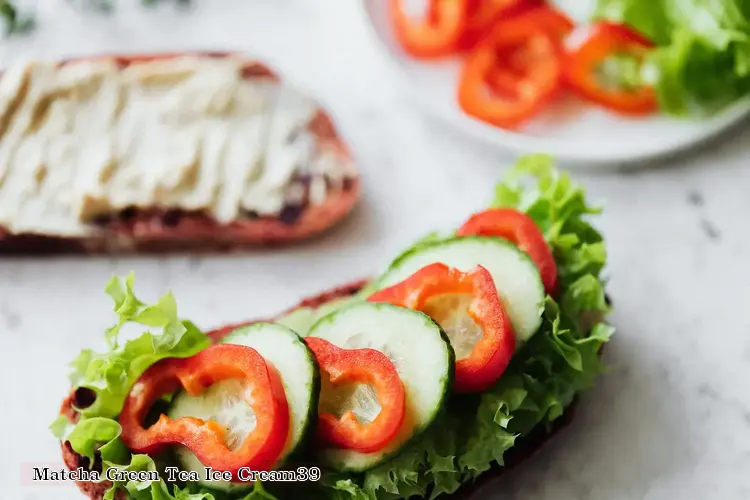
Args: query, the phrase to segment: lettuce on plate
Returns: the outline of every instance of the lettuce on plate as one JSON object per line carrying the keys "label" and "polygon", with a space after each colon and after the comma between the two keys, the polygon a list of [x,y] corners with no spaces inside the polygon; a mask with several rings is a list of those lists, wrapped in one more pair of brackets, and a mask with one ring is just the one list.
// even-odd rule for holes
{"label": "lettuce on plate", "polygon": [[658,46],[649,59],[644,69],[644,78],[655,83],[662,110],[673,115],[702,114],[713,113],[746,97],[750,92],[750,3],[745,0],[598,0],[595,18],[612,20],[625,23],[651,38]]}
{"label": "lettuce on plate", "polygon": [[[230,499],[223,493],[206,490],[197,485],[168,485],[163,481],[119,484],[134,500],[280,500],[290,498],[345,500],[389,500],[416,495],[432,499],[451,493],[497,464],[502,465],[507,452],[534,430],[549,428],[602,371],[599,352],[614,330],[601,320],[609,310],[601,274],[608,257],[602,237],[587,220],[600,211],[587,202],[584,190],[565,173],[558,171],[548,156],[531,156],[521,159],[497,187],[492,207],[511,207],[524,211],[540,226],[553,251],[558,268],[561,291],[558,300],[546,297],[541,328],[515,355],[502,379],[491,389],[483,394],[452,396],[439,420],[391,461],[359,475],[325,472],[320,482],[289,485],[256,484],[252,490]],[[108,466],[132,470],[162,470],[164,458],[130,453],[119,438],[121,429],[116,419],[130,386],[147,367],[165,357],[189,357],[209,345],[210,340],[191,323],[178,318],[173,295],[167,294],[154,305],[147,306],[134,296],[132,275],[124,281],[115,278],[106,289],[114,301],[118,322],[105,333],[111,349],[103,354],[85,350],[73,364],[73,386],[91,389],[98,395],[94,404],[83,411],[80,421],[72,426],[63,416],[51,426],[57,438],[68,441],[77,453]],[[321,311],[304,308],[280,320],[304,333]],[[161,333],[147,332],[119,346],[119,329],[128,322],[161,329]],[[350,298],[323,306],[326,313],[344,304],[367,298],[367,289]],[[442,237],[432,234],[415,245]],[[111,500],[115,494],[112,488],[104,499]]]}

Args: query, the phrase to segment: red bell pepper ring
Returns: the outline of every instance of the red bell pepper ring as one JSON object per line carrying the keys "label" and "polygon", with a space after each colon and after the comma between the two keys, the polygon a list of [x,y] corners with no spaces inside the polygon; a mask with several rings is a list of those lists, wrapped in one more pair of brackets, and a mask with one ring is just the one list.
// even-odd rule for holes
{"label": "red bell pepper ring", "polygon": [[357,383],[370,385],[376,392],[381,409],[379,413],[372,422],[364,424],[359,421],[353,411],[349,410],[340,417],[328,412],[320,412],[318,421],[317,436],[321,445],[367,453],[379,451],[388,445],[398,434],[404,422],[406,407],[406,396],[404,386],[394,365],[384,353],[373,349],[342,349],[323,339],[314,337],[308,337],[304,340],[314,354],[322,373],[334,387]]}
{"label": "red bell pepper ring", "polygon": [[567,36],[572,33],[575,28],[575,22],[567,15],[563,12],[555,8],[548,6],[539,6],[523,10],[513,17],[506,19],[506,23],[521,24],[533,26],[540,28],[553,37],[556,41],[560,41]]}
{"label": "red bell pepper ring", "polygon": [[[157,453],[169,445],[180,444],[190,449],[203,464],[216,470],[231,472],[236,480],[238,470],[243,467],[261,471],[270,470],[280,457],[286,443],[290,427],[289,409],[280,375],[253,349],[244,345],[212,345],[191,358],[171,358],[160,361],[147,369],[130,390],[119,418],[122,429],[121,437],[126,446],[137,453]],[[257,420],[256,427],[245,437],[238,449],[230,450],[225,441],[226,429],[218,422],[189,417],[183,417],[173,420],[162,414],[154,425],[144,429],[144,419],[155,401],[160,397],[183,388],[191,395],[197,395],[210,385],[229,378],[239,378],[247,382],[248,405],[252,407]]]}
{"label": "red bell pepper ring", "polygon": [[[421,311],[441,323],[457,313],[467,315],[481,331],[481,336],[468,354],[456,361],[454,392],[461,393],[481,392],[491,387],[504,373],[515,350],[515,334],[511,323],[500,301],[495,284],[489,272],[480,266],[467,273],[436,262],[421,269],[403,281],[373,294],[367,300],[373,302],[386,302],[395,305]],[[465,312],[446,309],[444,304],[434,299],[457,295],[470,295],[471,301]]]}
{"label": "red bell pepper ring", "polygon": [[640,115],[652,113],[658,109],[658,102],[654,88],[639,81],[636,86],[629,88],[632,83],[605,82],[597,72],[609,58],[626,56],[639,66],[643,59],[655,45],[644,36],[624,25],[610,22],[600,22],[594,28],[591,35],[577,48],[567,55],[563,78],[569,88],[581,96],[593,102],[616,112],[627,115]]}
{"label": "red bell pepper ring", "polygon": [[[525,88],[533,85],[537,78],[534,73],[538,64],[544,64],[547,57],[546,51],[540,49],[538,43],[522,44],[515,49],[501,52],[496,67],[488,74],[487,82],[492,89],[502,95],[518,98],[525,92],[530,92]],[[514,14],[503,18],[502,24],[512,23],[516,25],[525,25],[531,30],[540,29],[549,35],[558,44],[558,53],[562,55],[562,40],[574,31],[575,23],[568,16],[556,9],[544,6],[531,7],[527,5],[522,9],[514,10]]]}
{"label": "red bell pepper ring", "polygon": [[512,242],[528,255],[538,268],[546,291],[549,295],[554,295],[557,290],[557,269],[553,254],[542,233],[537,225],[529,216],[515,209],[504,208],[502,209],[490,209],[473,215],[459,228],[456,234],[460,236],[476,235],[501,237]]}
{"label": "red bell pepper ring", "polygon": [[[559,42],[543,26],[528,22],[516,22],[511,18],[507,21],[496,24],[489,36],[468,55],[461,72],[458,94],[458,102],[463,111],[469,115],[496,126],[511,129],[516,128],[532,117],[549,101],[553,98],[561,86],[562,68],[562,52]],[[515,54],[521,54],[530,61],[522,65],[522,76],[515,75],[507,70],[506,61],[512,60]],[[506,73],[510,82],[499,88],[490,82],[497,79],[498,71]]]}
{"label": "red bell pepper ring", "polygon": [[469,13],[465,28],[458,44],[461,49],[472,49],[486,34],[491,29],[493,24],[504,19],[531,7],[542,4],[543,0],[471,0],[469,6]]}
{"label": "red bell pepper ring", "polygon": [[406,52],[413,56],[421,58],[434,58],[449,55],[456,50],[458,41],[464,29],[468,16],[469,0],[429,0],[427,15],[422,19],[415,19],[404,10],[404,0],[390,0],[390,14],[396,37]]}

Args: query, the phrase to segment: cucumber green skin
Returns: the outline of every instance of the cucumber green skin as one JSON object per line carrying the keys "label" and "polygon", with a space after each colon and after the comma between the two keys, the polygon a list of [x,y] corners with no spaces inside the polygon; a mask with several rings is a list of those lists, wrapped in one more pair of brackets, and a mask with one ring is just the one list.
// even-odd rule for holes
{"label": "cucumber green skin", "polygon": [[[387,456],[383,461],[387,461],[395,458],[405,451],[411,444],[425,432],[430,429],[433,424],[439,420],[439,417],[447,411],[447,404],[449,399],[452,394],[452,390],[455,379],[455,367],[456,361],[455,352],[451,344],[447,333],[435,322],[439,329],[442,340],[448,345],[449,365],[448,373],[443,378],[445,390],[435,412],[431,416],[431,420],[426,424],[415,430],[414,434],[397,450]],[[432,321],[426,314],[419,312]],[[367,469],[356,471],[357,472],[363,472]]]}
{"label": "cucumber green skin", "polygon": [[[527,253],[522,251],[511,241],[501,237],[472,235],[465,236],[453,236],[438,240],[426,242],[402,253],[389,265],[388,269],[372,282],[372,286],[374,290],[379,290],[387,287],[384,283],[387,277],[413,256],[447,244],[460,241],[469,242],[480,242],[490,240],[500,243],[517,251],[520,257],[526,260],[532,266],[536,269],[536,265]],[[525,339],[517,338],[517,350],[521,348],[536,332]],[[539,305],[539,316],[541,317],[543,309],[542,302]],[[543,286],[540,277],[539,283],[543,291]],[[541,295],[546,296],[545,291]]]}
{"label": "cucumber green skin", "polygon": [[[409,259],[414,255],[445,244],[456,241],[477,241],[494,240],[518,250],[518,247],[510,241],[502,237],[490,236],[467,235],[465,236],[455,236],[433,241],[426,242],[402,253],[391,263],[385,272],[373,281],[373,285],[376,290],[383,288],[382,284],[385,278],[394,270],[400,267],[403,262]],[[526,252],[520,252],[532,265],[536,266]]]}
{"label": "cucumber green skin", "polygon": [[[309,446],[313,441],[314,431],[317,426],[318,416],[318,405],[321,389],[321,382],[320,369],[314,354],[304,341],[300,335],[290,330],[298,337],[305,348],[308,359],[313,367],[312,391],[311,389],[309,411],[307,417],[307,422],[302,433],[302,437],[285,458],[277,467],[282,465],[287,462],[294,461],[304,456]],[[231,343],[231,337],[241,334],[258,325],[248,325],[234,330],[227,335],[220,343]]]}
{"label": "cucumber green skin", "polygon": [[[382,456],[380,460],[362,468],[349,466],[340,463],[334,464],[324,464],[328,467],[332,467],[336,472],[355,473],[362,473],[367,471],[395,458],[405,451],[408,447],[437,421],[439,416],[445,412],[448,400],[452,392],[453,383],[455,378],[455,353],[446,333],[434,320],[420,311],[407,309],[412,312],[422,316],[426,323],[432,323],[438,328],[441,338],[448,347],[448,358],[449,368],[447,373],[442,379],[444,391],[434,411],[430,416],[427,422],[415,428],[413,434],[397,449]],[[352,304],[332,312],[316,321],[308,332],[314,332],[319,324],[332,321],[338,313],[352,307],[356,307],[360,304]],[[384,308],[405,309],[385,303],[372,304]]]}

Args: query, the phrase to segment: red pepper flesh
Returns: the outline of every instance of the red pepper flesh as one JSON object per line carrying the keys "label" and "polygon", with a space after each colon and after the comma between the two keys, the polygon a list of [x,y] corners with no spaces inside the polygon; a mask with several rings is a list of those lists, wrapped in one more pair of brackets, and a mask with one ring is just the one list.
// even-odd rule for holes
{"label": "red pepper flesh", "polygon": [[396,37],[406,52],[416,57],[423,58],[432,58],[450,55],[456,48],[457,43],[464,29],[468,15],[468,0],[429,0],[427,16],[422,19],[413,19],[404,9],[403,4],[404,0],[390,0],[390,14]]}
{"label": "red pepper flesh", "polygon": [[[137,381],[128,394],[119,419],[122,429],[122,439],[127,447],[137,453],[157,453],[169,445],[180,444],[190,449],[203,464],[219,471],[230,471],[236,479],[238,470],[243,467],[261,471],[271,470],[283,451],[290,429],[290,415],[283,384],[276,370],[253,349],[245,346],[225,344],[212,346],[189,358],[169,358],[152,365]],[[247,382],[248,402],[256,415],[256,426],[245,438],[237,450],[229,450],[225,440],[226,429],[218,422],[189,417],[183,417],[173,420],[162,414],[154,425],[144,429],[144,419],[155,401],[160,397],[183,388],[191,395],[197,395],[214,383],[235,377]]]}
{"label": "red pepper flesh", "polygon": [[505,24],[520,24],[530,26],[534,26],[543,30],[559,42],[571,33],[575,28],[575,23],[570,17],[560,10],[547,6],[539,6],[521,11],[516,15],[505,20]]}
{"label": "red pepper flesh", "polygon": [[[404,386],[395,367],[385,354],[373,349],[342,349],[323,339],[314,337],[308,337],[304,340],[314,354],[322,373],[334,387],[357,383],[370,385],[376,392],[381,409],[372,422],[364,424],[359,421],[353,411],[349,410],[340,417],[328,412],[320,412],[318,421],[317,436],[321,445],[325,446],[352,450],[364,453],[376,452],[384,448],[397,436],[405,420],[406,397]],[[321,393],[321,399],[326,396]]]}
{"label": "red pepper flesh", "polygon": [[[502,95],[518,97],[529,91],[524,89],[544,75],[536,76],[535,72],[539,71],[536,65],[544,65],[546,56],[545,51],[539,49],[539,42],[535,43],[521,44],[514,50],[504,50],[499,53],[496,67],[491,71],[487,81],[491,88]],[[541,30],[548,34],[558,46],[558,53],[562,54],[562,40],[574,30],[575,26],[573,20],[559,10],[544,6],[531,7],[526,4],[523,9],[515,9],[513,15],[503,18],[502,22],[506,27],[510,22],[517,26],[521,25],[530,31]]]}
{"label": "red pepper flesh", "polygon": [[424,312],[440,323],[440,319],[456,312],[435,305],[434,299],[452,295],[471,295],[471,301],[466,311],[458,311],[459,314],[466,314],[481,330],[481,336],[471,350],[470,354],[456,361],[454,392],[461,393],[481,392],[489,388],[502,376],[515,350],[515,334],[510,321],[500,301],[495,284],[489,272],[481,266],[467,273],[436,262],[421,269],[403,281],[373,294],[367,300],[373,302],[384,302]]}
{"label": "red pepper flesh", "polygon": [[576,93],[589,100],[613,111],[627,115],[640,115],[652,113],[659,107],[656,93],[652,86],[644,84],[632,89],[620,88],[606,88],[606,82],[601,82],[597,76],[597,68],[610,57],[622,54],[641,60],[655,46],[648,39],[624,25],[608,22],[601,22],[595,26],[591,35],[577,48],[567,55],[564,73],[565,83]]}
{"label": "red pepper flesh", "polygon": [[557,284],[557,269],[553,254],[538,226],[529,216],[515,209],[505,208],[501,209],[490,209],[473,215],[459,228],[456,234],[460,236],[476,235],[501,237],[512,242],[530,257],[539,270],[546,292],[551,295],[556,294]]}
{"label": "red pepper flesh", "polygon": [[533,6],[541,4],[543,0],[471,0],[469,7],[469,13],[465,28],[460,38],[459,45],[460,49],[473,49],[492,27],[495,22],[501,21],[513,15]]}
{"label": "red pepper flesh", "polygon": [[[512,18],[496,25],[488,37],[469,54],[462,69],[458,93],[458,101],[461,108],[469,115],[496,126],[511,129],[516,128],[535,115],[556,93],[560,87],[562,71],[562,55],[560,45],[543,27],[529,22],[517,23]],[[521,71],[510,71],[507,63],[520,54],[526,61],[521,64]],[[498,85],[492,82],[498,80],[498,72],[503,73],[505,82]]]}

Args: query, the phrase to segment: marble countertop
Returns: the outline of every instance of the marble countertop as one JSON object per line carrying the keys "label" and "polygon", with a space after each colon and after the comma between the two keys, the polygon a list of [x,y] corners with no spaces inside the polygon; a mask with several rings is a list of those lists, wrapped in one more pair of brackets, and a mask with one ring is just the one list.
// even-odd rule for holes
{"label": "marble countertop", "polygon": [[[0,377],[2,384],[0,497],[15,500],[82,498],[72,486],[30,486],[21,480],[30,465],[59,462],[59,447],[47,429],[67,388],[67,362],[101,335],[113,318],[103,286],[112,273],[136,272],[138,292],[153,299],[171,287],[183,312],[204,327],[266,315],[287,307],[309,293],[376,271],[396,252],[427,231],[451,227],[490,199],[492,185],[513,156],[483,146],[427,119],[405,98],[362,23],[356,1],[308,0],[202,1],[191,14],[176,13],[169,7],[143,14],[124,1],[111,19],[74,11],[72,2],[44,0],[37,32],[28,38],[0,43],[0,63],[31,56],[66,56],[118,51],[229,48],[255,53],[272,63],[288,78],[317,95],[329,107],[360,162],[365,184],[364,202],[344,224],[321,239],[283,250],[213,258],[2,260],[0,266]],[[587,396],[574,423],[536,458],[508,476],[497,499],[581,500],[750,499],[750,334],[750,321],[741,306],[750,296],[749,176],[750,130],[736,132],[691,155],[630,173],[578,173],[594,199],[606,202],[606,211],[599,223],[610,245],[609,289],[617,309],[611,318],[619,331],[606,355],[612,369]]]}

